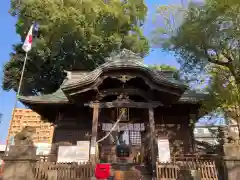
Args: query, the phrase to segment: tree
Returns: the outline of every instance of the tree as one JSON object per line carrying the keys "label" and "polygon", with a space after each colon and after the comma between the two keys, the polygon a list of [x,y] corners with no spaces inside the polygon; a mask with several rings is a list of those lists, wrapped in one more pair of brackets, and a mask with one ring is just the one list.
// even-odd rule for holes
{"label": "tree", "polygon": [[164,70],[169,71],[167,70],[177,72],[178,70],[176,67],[163,64],[159,65],[155,64],[153,65],[149,65],[148,67],[153,69],[156,70]]}
{"label": "tree", "polygon": [[179,81],[180,79],[180,72],[176,67],[163,64],[159,65],[155,64],[156,65],[149,65],[148,67],[155,70],[159,70],[162,71],[160,70],[167,71],[171,71],[175,72],[173,74],[174,78],[178,79]]}
{"label": "tree", "polygon": [[215,65],[208,68],[208,70],[211,75],[211,79],[207,88],[208,91],[210,95],[210,97],[205,103],[203,107],[203,110],[208,112],[217,109],[223,112],[227,120],[230,121],[230,124],[236,123],[238,127],[238,132],[239,130],[238,136],[240,139],[240,90],[237,84],[235,79],[232,75],[230,71],[225,67]]}
{"label": "tree", "polygon": [[[239,127],[240,120],[239,103],[240,67],[239,60],[240,54],[240,39],[239,32],[240,26],[239,22],[240,10],[240,2],[236,0],[223,1],[219,0],[207,0],[204,5],[201,6],[191,3],[188,8],[184,13],[182,24],[178,27],[174,26],[168,26],[173,28],[167,29],[162,27],[157,30],[155,34],[155,42],[166,50],[171,51],[176,55],[181,66],[185,73],[197,78],[199,73],[207,73],[204,77],[210,77],[209,85],[206,89],[209,93],[209,99],[205,103],[202,110],[209,112],[214,111],[224,112],[227,118],[234,118]],[[169,21],[168,19],[167,23],[175,23],[175,21]]]}
{"label": "tree", "polygon": [[[162,27],[158,28],[157,33],[154,38],[158,40],[156,44],[162,46],[165,50],[172,51],[177,56],[182,69],[187,73],[195,73],[195,75],[203,70],[207,66],[210,64],[215,64],[226,68],[236,80],[236,84],[240,84],[240,67],[239,63],[240,51],[240,38],[239,33],[240,25],[239,21],[240,11],[240,2],[237,0],[221,1],[223,0],[207,0],[204,5],[200,6],[193,3],[190,4],[188,9],[184,14],[183,23],[170,34],[169,33],[168,28],[167,30]],[[167,21],[170,23],[174,23],[174,21]]]}
{"label": "tree", "polygon": [[16,0],[12,0],[12,6],[10,12],[12,16],[16,16],[18,19],[16,26],[16,32],[21,36],[22,42],[14,45],[10,61],[5,64],[4,69],[3,90],[9,90],[13,89],[17,91],[19,82],[21,69],[23,65],[24,53],[21,48],[29,27],[33,21],[37,21],[40,25],[40,31],[34,41],[33,48],[28,55],[28,58],[23,83],[21,90],[23,95],[36,95],[40,93],[50,93],[54,91],[59,87],[65,77],[64,70],[91,70],[102,64],[105,60],[112,52],[116,52],[124,48],[134,51],[135,53],[139,53],[143,56],[148,53],[149,46],[147,40],[142,33],[141,28],[144,22],[147,11],[147,8],[142,0],[132,0],[126,1],[116,0],[112,1],[92,0],[24,0],[20,1]]}

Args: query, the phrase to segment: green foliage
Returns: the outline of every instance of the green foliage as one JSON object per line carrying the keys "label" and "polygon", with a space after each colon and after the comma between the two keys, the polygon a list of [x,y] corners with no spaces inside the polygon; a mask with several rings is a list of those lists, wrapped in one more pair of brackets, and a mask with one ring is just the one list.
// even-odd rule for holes
{"label": "green foliage", "polygon": [[162,65],[158,65],[154,64],[156,65],[149,65],[149,68],[153,68],[151,69],[162,71],[160,70],[165,71],[172,71],[173,73],[173,77],[178,80],[180,80],[180,72],[176,67],[163,64]]}
{"label": "green foliage", "polygon": [[17,17],[16,32],[21,36],[22,42],[18,44],[14,45],[10,61],[5,64],[3,86],[4,90],[9,90],[14,89],[16,92],[19,82],[21,69],[23,65],[24,53],[21,49],[22,43],[25,38],[29,28],[33,21],[37,21],[40,25],[40,34],[38,38],[34,40],[33,47],[28,57],[23,83],[21,90],[24,95],[29,95],[41,93],[50,93],[56,90],[61,83],[64,77],[64,70],[91,70],[105,62],[105,58],[109,56],[112,52],[116,52],[124,48],[131,50],[136,53],[139,53],[143,56],[148,53],[149,48],[148,43],[141,30],[147,12],[147,8],[142,0],[130,0],[126,1],[116,0],[105,1],[97,0],[12,0],[12,7],[10,11],[11,15]]}
{"label": "green foliage", "polygon": [[178,58],[180,65],[186,73],[192,73],[202,71],[209,63],[223,66],[227,68],[236,79],[237,82],[240,83],[239,59],[240,55],[239,42],[240,44],[240,25],[239,21],[240,9],[240,1],[236,0],[222,1],[224,0],[207,0],[205,4],[200,6],[195,4],[190,4],[188,10],[184,13],[183,22],[174,32],[169,33],[167,29],[162,27],[158,28],[154,38],[156,43],[167,50],[173,51]]}
{"label": "green foliage", "polygon": [[151,68],[155,70],[160,70],[173,71],[177,72],[178,71],[176,67],[163,64],[162,65],[158,65],[154,64],[156,65],[149,65],[149,68]]}
{"label": "green foliage", "polygon": [[[207,88],[208,92],[209,92],[210,98],[206,100],[201,110],[206,112],[211,112],[211,111],[223,113],[225,115],[225,119],[230,123],[228,124],[233,124],[231,123],[237,124],[239,131],[240,129],[240,90],[239,85],[236,81],[234,77],[228,69],[227,67],[217,65],[213,65],[208,68],[208,72],[210,73],[211,77],[211,79]],[[240,133],[238,135],[240,138]]]}
{"label": "green foliage", "polygon": [[240,117],[239,106],[240,108],[240,95],[239,86],[237,83],[235,79],[230,72],[226,67],[218,66],[211,66],[208,70],[211,75],[211,79],[207,88],[211,98],[205,103],[205,108],[209,110],[217,109],[223,111],[227,117],[228,118],[229,117],[234,119],[237,121],[238,117]]}
{"label": "green foliage", "polygon": [[[172,25],[166,27],[176,27],[168,29],[167,30],[164,26],[157,29],[154,35],[155,43],[166,50],[171,51],[177,56],[182,69],[187,76],[199,77],[199,74],[206,73],[210,80],[206,89],[209,93],[209,99],[206,101],[201,110],[204,112],[223,112],[228,115],[228,117],[235,119],[239,125],[240,120],[239,105],[240,99],[239,95],[240,75],[240,23],[240,1],[236,0],[230,0],[226,1],[218,0],[207,0],[204,5],[199,5],[191,3],[188,8],[184,13],[183,19],[181,25],[177,27]],[[167,23],[176,23],[177,22],[168,20]]]}

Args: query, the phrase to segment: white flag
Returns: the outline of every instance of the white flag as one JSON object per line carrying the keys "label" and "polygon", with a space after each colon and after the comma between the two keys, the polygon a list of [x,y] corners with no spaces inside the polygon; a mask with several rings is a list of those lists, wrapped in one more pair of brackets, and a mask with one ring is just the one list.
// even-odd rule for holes
{"label": "white flag", "polygon": [[30,51],[32,46],[33,34],[33,25],[31,26],[26,38],[24,43],[22,47],[22,48],[26,53]]}

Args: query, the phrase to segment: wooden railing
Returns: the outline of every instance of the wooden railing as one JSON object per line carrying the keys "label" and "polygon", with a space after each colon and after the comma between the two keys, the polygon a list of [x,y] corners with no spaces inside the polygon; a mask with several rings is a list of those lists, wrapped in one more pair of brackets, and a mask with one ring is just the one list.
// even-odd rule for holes
{"label": "wooden railing", "polygon": [[197,157],[199,158],[193,157],[175,157],[177,158],[173,158],[171,163],[160,163],[158,162],[156,167],[157,175],[157,179],[160,180],[176,180],[185,172],[191,170],[198,170],[200,174],[201,178],[201,180],[218,180],[218,175],[216,167],[215,162],[213,159],[205,158]]}
{"label": "wooden railing", "polygon": [[90,180],[93,174],[93,168],[91,164],[90,163],[74,164],[55,163],[51,162],[37,162],[35,168],[35,178],[38,180],[42,180],[49,179],[49,176],[57,176],[57,179],[60,180]]}
{"label": "wooden railing", "polygon": [[[200,174],[202,180],[218,180],[218,177],[214,157],[185,157],[173,157],[171,163],[161,163],[157,162],[156,167],[157,176],[157,180],[176,180],[185,172],[192,170],[198,170]],[[44,180],[49,179],[49,176],[55,176],[59,180],[89,180],[93,175],[93,168],[90,163],[76,164],[70,163],[72,164],[65,164],[50,162],[42,162],[40,161],[36,163],[35,170],[35,176],[36,180]],[[122,179],[123,175],[120,176],[121,172],[118,176],[115,171],[116,179]],[[131,172],[127,177],[130,176],[132,177],[129,179],[134,179],[133,174],[135,177],[135,174]],[[124,173],[124,177],[126,176]]]}

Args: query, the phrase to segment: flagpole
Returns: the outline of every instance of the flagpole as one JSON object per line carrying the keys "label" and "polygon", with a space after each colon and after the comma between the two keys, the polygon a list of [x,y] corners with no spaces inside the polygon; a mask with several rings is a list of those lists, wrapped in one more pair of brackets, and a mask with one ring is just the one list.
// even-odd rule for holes
{"label": "flagpole", "polygon": [[[15,111],[17,107],[18,98],[20,94],[22,83],[25,70],[27,58],[28,58],[28,50],[25,54],[25,56],[23,65],[22,69],[19,83],[18,88],[17,95],[16,93],[15,103],[13,109],[12,118],[10,123],[10,127],[15,114]],[[7,154],[8,144],[9,144],[9,140],[7,139],[5,150],[5,154]]]}
{"label": "flagpole", "polygon": [[19,96],[22,84],[24,74],[26,65],[26,63],[28,56],[28,52],[26,52],[25,55],[24,62],[22,70],[20,79],[17,93],[17,98],[15,99],[18,99],[18,95]]}
{"label": "flagpole", "polygon": [[[33,31],[37,31],[38,27],[38,24],[34,22],[31,26],[29,30],[26,38],[22,47],[22,48],[25,52],[25,56],[23,65],[22,69],[19,83],[17,92],[14,106],[12,116],[11,122],[12,124],[13,117],[14,119],[15,112],[17,105],[18,100],[21,92],[21,90],[23,79],[24,74],[26,65],[26,62],[28,57],[28,53],[31,49],[33,37]],[[8,144],[8,140],[6,144],[5,154],[8,152],[6,151],[9,143]],[[11,123],[10,125],[11,127]]]}

